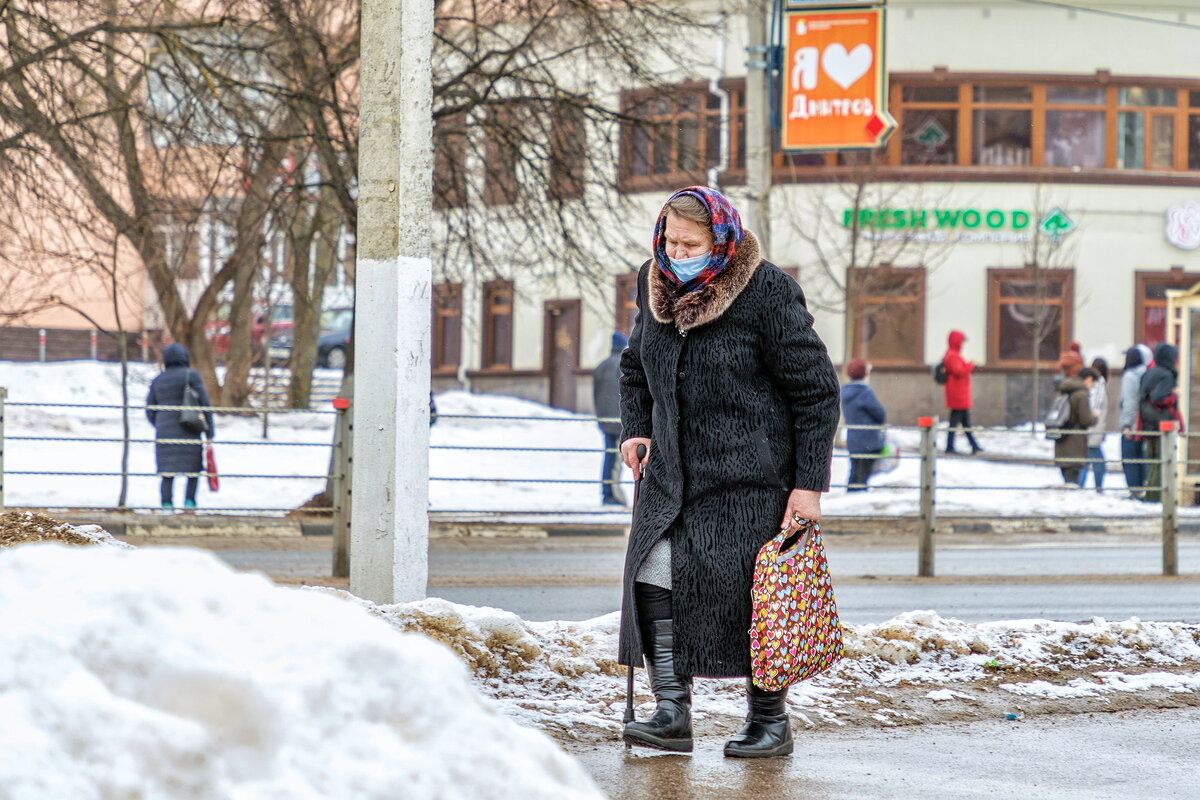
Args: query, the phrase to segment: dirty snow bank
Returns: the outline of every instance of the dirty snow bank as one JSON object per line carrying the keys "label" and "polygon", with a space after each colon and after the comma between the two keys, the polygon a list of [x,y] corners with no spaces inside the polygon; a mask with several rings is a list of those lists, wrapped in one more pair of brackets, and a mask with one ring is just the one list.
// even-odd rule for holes
{"label": "dirty snow bank", "polygon": [[[845,626],[846,659],[825,675],[795,687],[788,698],[793,712],[803,721],[812,723],[811,715],[832,725],[855,720],[868,705],[870,718],[881,724],[894,724],[890,716],[910,716],[885,709],[898,690],[920,685],[920,697],[943,705],[963,692],[932,695],[928,688],[946,685],[989,691],[1023,684],[999,684],[1024,676],[1044,678],[1062,673],[1064,681],[1079,671],[1093,671],[1106,686],[1132,691],[1160,688],[1200,694],[1200,678],[1181,676],[1179,681],[1117,680],[1114,670],[1180,669],[1200,672],[1200,625],[1139,621],[1110,622],[1097,618],[1084,624],[1031,620],[969,624],[927,611],[913,611],[878,625]],[[416,603],[380,606],[357,601],[401,630],[422,632],[452,647],[472,670],[479,685],[513,718],[569,739],[619,731],[624,701],[625,670],[615,662],[618,617],[617,613],[582,622],[528,622],[506,611],[457,605],[435,597]],[[740,680],[696,680],[695,714],[698,719],[742,716],[745,712]],[[642,714],[652,708],[643,670],[638,671],[638,695]],[[310,589],[314,591],[350,595],[330,589]]]}
{"label": "dirty snow bank", "polygon": [[131,546],[118,540],[98,525],[73,526],[40,513],[28,511],[11,511],[0,514],[0,547],[5,547],[34,542],[55,542],[72,545],[96,545],[120,548],[130,548]]}
{"label": "dirty snow bank", "polygon": [[424,637],[401,634],[353,605],[322,594],[275,587],[260,576],[235,573],[208,553],[173,549],[127,550],[31,544],[0,551],[0,770],[2,795],[27,799],[141,797],[151,800],[317,798],[592,798],[601,796],[581,767],[541,734],[516,725],[473,689],[469,673],[450,651]]}

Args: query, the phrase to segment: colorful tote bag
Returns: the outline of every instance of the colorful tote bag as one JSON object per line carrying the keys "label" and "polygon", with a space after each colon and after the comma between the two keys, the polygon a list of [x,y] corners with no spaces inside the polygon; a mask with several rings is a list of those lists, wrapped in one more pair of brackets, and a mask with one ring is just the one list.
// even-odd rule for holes
{"label": "colorful tote bag", "polygon": [[751,676],[755,685],[767,691],[783,689],[826,670],[843,657],[843,639],[819,526],[815,520],[802,520],[797,527],[787,527],[762,547],[757,557],[752,585],[751,648]]}

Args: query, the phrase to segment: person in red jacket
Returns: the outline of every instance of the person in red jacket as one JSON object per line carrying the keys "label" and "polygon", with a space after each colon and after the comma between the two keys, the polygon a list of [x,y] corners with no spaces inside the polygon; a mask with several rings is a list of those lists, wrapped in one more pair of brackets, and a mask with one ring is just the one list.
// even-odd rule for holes
{"label": "person in red jacket", "polygon": [[949,413],[950,424],[946,446],[946,453],[955,453],[955,434],[960,428],[964,431],[974,454],[983,451],[975,439],[970,426],[970,410],[972,406],[971,375],[975,367],[975,362],[964,360],[961,354],[962,346],[967,337],[961,331],[955,330],[950,332],[948,339],[948,348],[943,359],[943,364],[948,377],[945,386],[945,400]]}

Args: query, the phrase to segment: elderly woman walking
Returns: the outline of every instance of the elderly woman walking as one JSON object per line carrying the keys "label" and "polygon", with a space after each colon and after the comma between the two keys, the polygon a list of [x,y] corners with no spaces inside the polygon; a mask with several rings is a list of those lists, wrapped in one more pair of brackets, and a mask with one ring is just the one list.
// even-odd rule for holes
{"label": "elderly woman walking", "polygon": [[[723,194],[703,187],[689,187],[672,195],[654,225],[652,258],[641,267],[638,280],[638,316],[622,362],[622,458],[642,481],[626,557],[619,651],[621,663],[632,666],[645,661],[657,706],[649,720],[629,722],[623,734],[628,743],[679,751],[692,750],[691,680],[694,676],[747,677],[750,673],[751,586],[756,553],[783,528],[820,515],[820,493],[828,490],[833,437],[838,420],[839,382],[798,284],[762,257],[758,243]],[[742,731],[724,746],[727,757],[783,756],[794,749],[785,705],[786,691],[766,692],[747,679],[748,717]]]}

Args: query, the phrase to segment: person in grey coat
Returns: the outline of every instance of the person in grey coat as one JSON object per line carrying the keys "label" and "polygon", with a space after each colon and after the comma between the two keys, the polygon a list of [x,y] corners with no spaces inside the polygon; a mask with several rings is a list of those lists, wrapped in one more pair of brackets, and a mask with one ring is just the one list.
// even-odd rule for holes
{"label": "person in grey coat", "polygon": [[1146,344],[1138,344],[1126,350],[1120,385],[1119,423],[1122,437],[1121,442],[1122,468],[1128,489],[1136,500],[1144,496],[1144,488],[1148,472],[1146,464],[1140,461],[1145,458],[1145,443],[1138,435],[1139,391],[1141,377],[1145,373],[1153,356]]}
{"label": "person in grey coat", "polygon": [[596,367],[593,373],[593,397],[596,416],[600,419],[599,426],[604,438],[604,455],[601,477],[602,505],[625,505],[619,489],[619,471],[620,465],[618,446],[621,431],[620,416],[620,366],[621,356],[629,340],[623,333],[613,332],[611,354]]}
{"label": "person in grey coat", "polygon": [[798,283],[764,258],[757,242],[723,194],[695,185],[672,195],[655,224],[651,258],[639,269],[636,323],[621,362],[622,458],[641,482],[626,555],[618,656],[621,664],[641,666],[644,657],[657,707],[649,719],[627,723],[623,735],[627,743],[677,751],[692,751],[691,677],[746,678],[748,714],[744,728],[725,745],[726,757],[773,757],[793,752],[785,689],[770,691],[758,687],[750,678],[751,583],[758,551],[783,529],[820,516],[820,494],[829,489],[832,448],[839,414],[839,382]]}
{"label": "person in grey coat", "polygon": [[[190,430],[180,423],[180,410],[155,410],[153,406],[182,406],[185,385],[191,385],[196,392],[201,406],[211,406],[210,401],[202,380],[198,373],[190,368],[190,356],[183,344],[173,343],[164,348],[162,353],[164,370],[152,381],[146,401],[146,416],[155,429],[157,470],[161,476],[161,501],[163,509],[173,509],[173,480],[176,475],[187,475],[184,507],[195,509],[199,475],[203,470],[202,433]],[[211,411],[205,411],[210,440],[215,434],[214,418]],[[195,440],[195,444],[165,440]]]}

